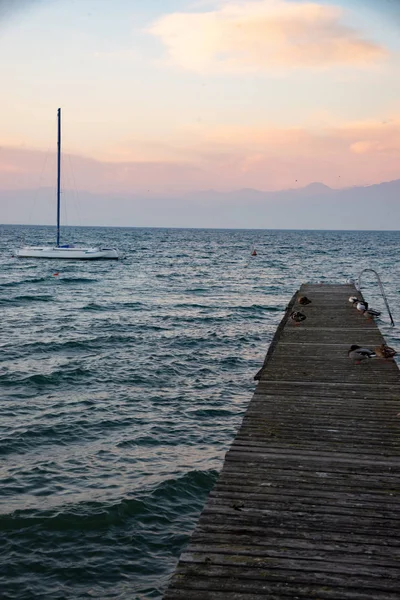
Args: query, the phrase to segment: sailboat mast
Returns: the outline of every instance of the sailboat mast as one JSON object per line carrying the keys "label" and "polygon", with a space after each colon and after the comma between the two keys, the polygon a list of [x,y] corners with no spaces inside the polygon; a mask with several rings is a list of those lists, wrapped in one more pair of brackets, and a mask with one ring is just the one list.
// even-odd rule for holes
{"label": "sailboat mast", "polygon": [[61,188],[60,184],[61,180],[61,108],[59,108],[57,113],[58,119],[58,132],[57,155],[57,248],[60,244],[60,198]]}

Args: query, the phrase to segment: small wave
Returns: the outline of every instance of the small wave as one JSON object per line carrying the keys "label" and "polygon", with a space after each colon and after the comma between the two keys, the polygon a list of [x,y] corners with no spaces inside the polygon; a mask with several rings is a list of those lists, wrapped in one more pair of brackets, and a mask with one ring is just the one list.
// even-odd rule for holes
{"label": "small wave", "polygon": [[186,290],[186,293],[191,293],[201,295],[210,293],[210,288],[190,288]]}
{"label": "small wave", "polygon": [[93,283],[98,281],[99,280],[95,278],[77,277],[63,277],[61,273],[61,277],[58,278],[58,282],[59,281],[63,283],[72,283],[76,284],[85,283]]}
{"label": "small wave", "polygon": [[3,283],[0,283],[0,288],[3,287],[17,287],[23,285],[35,283],[39,283],[44,282],[49,280],[49,277],[41,277],[39,278],[33,278],[16,281],[12,281]]}
{"label": "small wave", "polygon": [[6,305],[11,304],[18,305],[30,302],[55,302],[54,296],[46,295],[19,295],[21,296],[16,296],[12,298],[6,298],[0,299],[0,305]]}
{"label": "small wave", "polygon": [[212,418],[219,417],[230,417],[234,414],[231,410],[216,408],[210,408],[202,409],[201,408],[197,409],[188,411],[192,417],[214,417]]}
{"label": "small wave", "polygon": [[109,307],[100,305],[93,302],[92,302],[82,308],[82,310],[93,311],[98,311],[100,312],[109,310]]}
{"label": "small wave", "polygon": [[[87,350],[91,349],[91,344],[97,341],[97,338],[91,338],[92,339],[76,340],[69,340],[54,342],[36,342],[28,344],[25,344],[19,348],[19,350],[25,352],[29,350],[31,352],[47,353],[62,352],[68,350],[76,351],[77,350]],[[100,340],[102,338],[98,338]]]}
{"label": "small wave", "polygon": [[134,302],[125,302],[118,305],[118,306],[122,306],[123,308],[136,309],[142,309],[147,306],[143,303],[138,301]]}
{"label": "small wave", "polygon": [[0,383],[4,386],[13,386],[22,384],[27,385],[33,385],[43,387],[58,386],[61,382],[65,383],[72,382],[76,384],[78,379],[88,375],[88,371],[80,367],[73,368],[69,367],[68,369],[62,370],[57,370],[49,374],[35,374],[27,376],[20,373],[14,373],[13,375],[5,374],[0,376]]}
{"label": "small wave", "polygon": [[254,311],[278,312],[283,312],[283,308],[278,306],[268,306],[264,305],[252,304],[253,305],[245,306],[240,306],[232,307],[236,310],[245,312]]}
{"label": "small wave", "polygon": [[243,357],[239,355],[237,356],[230,356],[220,359],[219,363],[221,366],[230,367],[236,366],[237,364],[244,363],[245,361]]}
{"label": "small wave", "polygon": [[188,498],[197,499],[199,494],[203,496],[202,492],[209,493],[218,478],[218,472],[214,470],[204,471],[194,470],[176,478],[167,479],[156,487],[152,494],[152,498],[175,498],[179,499],[183,502]]}
{"label": "small wave", "polygon": [[207,309],[218,308],[215,306],[211,306],[206,304],[190,303],[184,303],[177,305],[180,308],[178,309],[187,308],[192,308]]}
{"label": "small wave", "polygon": [[168,315],[169,316],[162,317],[163,320],[168,321],[175,321],[175,320],[179,323],[184,323],[188,324],[193,323],[193,324],[198,323],[219,323],[227,320],[227,315],[208,315],[194,316],[190,317],[190,316],[185,317],[181,316],[172,317]]}
{"label": "small wave", "polygon": [[[14,453],[22,454],[31,451],[40,446],[47,445],[67,446],[76,442],[92,440],[106,437],[109,430],[122,429],[128,429],[135,425],[140,424],[140,419],[131,417],[124,417],[113,419],[106,419],[92,420],[89,417],[50,424],[42,423],[28,429],[16,430],[12,435],[3,438],[0,442],[0,455],[8,455]],[[62,413],[51,412],[46,414],[47,420],[53,420],[59,416],[64,417]]]}
{"label": "small wave", "polygon": [[154,276],[157,278],[162,279],[166,279],[181,278],[185,276],[181,273],[177,272],[171,272],[169,273],[164,274],[162,273],[158,273]]}
{"label": "small wave", "polygon": [[128,519],[144,524],[150,522],[154,525],[167,524],[181,515],[200,511],[207,495],[213,486],[218,476],[217,470],[201,471],[194,470],[176,478],[168,479],[158,485],[152,490],[138,494],[134,497],[128,497],[107,502],[82,502],[77,504],[64,506],[55,510],[39,510],[35,509],[17,510],[11,513],[0,515],[0,528],[4,533],[9,531],[22,532],[28,528],[39,527],[42,536],[44,531],[54,532],[59,531],[95,531],[99,532],[118,526],[125,526]]}
{"label": "small wave", "polygon": [[120,310],[121,308],[135,310],[145,310],[147,306],[143,303],[138,301],[139,302],[122,302],[104,305],[102,305],[92,302],[83,307],[82,310],[93,311],[97,311],[102,312],[114,310]]}

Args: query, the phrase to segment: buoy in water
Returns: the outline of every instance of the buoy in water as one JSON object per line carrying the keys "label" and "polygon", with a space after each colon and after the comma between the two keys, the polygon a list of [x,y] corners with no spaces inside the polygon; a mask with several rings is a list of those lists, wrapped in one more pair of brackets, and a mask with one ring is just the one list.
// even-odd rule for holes
{"label": "buoy in water", "polygon": [[53,272],[53,276],[58,276],[59,274],[59,272],[55,272],[54,274]]}
{"label": "buoy in water", "polygon": [[257,253],[255,249],[252,251],[252,256],[257,256]]}

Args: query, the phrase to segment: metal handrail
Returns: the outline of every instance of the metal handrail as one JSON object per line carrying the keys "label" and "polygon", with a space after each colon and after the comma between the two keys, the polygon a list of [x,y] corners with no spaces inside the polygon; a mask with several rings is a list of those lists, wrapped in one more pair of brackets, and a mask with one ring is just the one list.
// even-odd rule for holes
{"label": "metal handrail", "polygon": [[358,277],[358,279],[356,287],[357,287],[358,291],[361,291],[361,277],[363,273],[367,272],[371,272],[375,274],[377,278],[381,293],[385,303],[391,322],[392,327],[393,326],[395,325],[389,306],[385,292],[379,275],[375,270],[370,268],[366,268],[361,271]]}

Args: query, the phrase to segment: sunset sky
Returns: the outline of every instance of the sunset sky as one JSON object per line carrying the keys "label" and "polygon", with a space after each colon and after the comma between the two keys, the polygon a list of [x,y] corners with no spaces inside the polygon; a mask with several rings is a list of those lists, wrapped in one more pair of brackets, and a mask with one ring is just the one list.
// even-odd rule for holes
{"label": "sunset sky", "polygon": [[332,187],[363,185],[400,178],[400,4],[389,0],[341,0],[306,2],[295,0],[57,0],[0,0],[0,73],[1,79],[0,148],[0,189],[25,189],[53,184],[57,107],[63,107],[63,149],[72,167],[76,188],[92,192],[148,193],[167,196],[208,189],[226,191],[249,187],[261,190],[281,190],[320,181]]}

